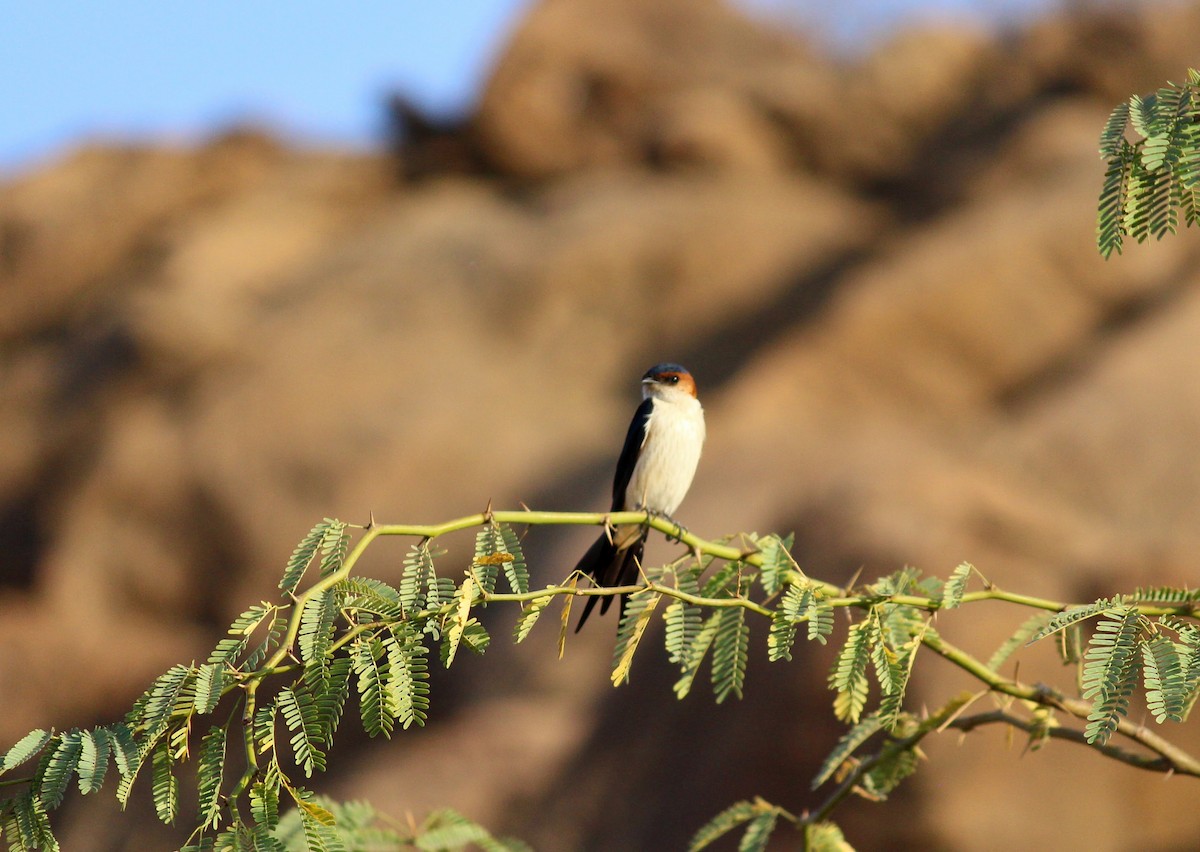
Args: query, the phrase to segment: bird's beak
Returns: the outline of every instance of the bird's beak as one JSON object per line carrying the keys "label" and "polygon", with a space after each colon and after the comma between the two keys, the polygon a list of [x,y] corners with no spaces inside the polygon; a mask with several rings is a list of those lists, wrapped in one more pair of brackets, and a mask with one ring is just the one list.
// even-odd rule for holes
{"label": "bird's beak", "polygon": [[655,379],[648,377],[641,380],[642,385],[648,385],[655,384]]}

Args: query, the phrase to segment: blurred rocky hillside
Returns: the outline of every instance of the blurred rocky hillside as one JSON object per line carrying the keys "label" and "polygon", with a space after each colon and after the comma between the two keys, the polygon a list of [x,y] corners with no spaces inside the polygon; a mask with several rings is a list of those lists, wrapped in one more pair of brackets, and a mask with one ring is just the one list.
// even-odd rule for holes
{"label": "blurred rocky hillside", "polygon": [[[942,576],[966,559],[1002,588],[1085,601],[1147,583],[1194,584],[1200,541],[1200,251],[1193,231],[1104,263],[1093,246],[1099,129],[1112,106],[1199,63],[1200,6],[1070,14],[1000,38],[948,27],[901,33],[858,62],[843,62],[712,0],[542,0],[516,29],[474,114],[457,126],[435,126],[396,101],[397,148],[373,157],[294,149],[260,131],[231,132],[197,148],[86,146],[0,186],[0,745],[35,727],[110,722],[169,664],[200,658],[244,606],[272,595],[288,553],[316,519],[428,523],[495,507],[601,510],[641,372],[656,360],[681,360],[698,376],[710,443],[681,520],[707,538],[745,530],[795,532],[800,565],[823,579],[874,578],[908,564]],[[499,636],[487,655],[434,678],[430,727],[376,743],[345,724],[323,791],[401,815],[447,804],[546,850],[674,848],[731,801],[759,793],[798,812],[821,801],[808,782],[839,734],[824,686],[829,650],[802,648],[795,663],[768,665],[757,633],[744,701],[715,707],[703,691],[676,703],[667,666],[647,652],[624,689],[608,686],[613,618],[590,624],[558,662],[545,624],[518,650],[505,643],[511,612],[492,613]],[[886,804],[848,806],[837,818],[859,849],[1194,849],[1196,781],[1148,776],[1057,741],[1030,755],[996,730],[936,738],[924,768]],[[66,850],[136,850],[180,844],[144,801],[122,816],[111,797],[73,797],[57,818]],[[999,606],[942,617],[938,629],[984,656],[1027,615]],[[563,577],[593,531],[538,528],[526,539],[535,582]],[[914,705],[971,685],[934,659],[923,660]],[[1070,685],[1071,675],[1039,647],[1022,653],[1021,678]],[[407,545],[390,539],[375,544],[363,570],[394,579]],[[1200,751],[1196,725],[1166,732]]]}

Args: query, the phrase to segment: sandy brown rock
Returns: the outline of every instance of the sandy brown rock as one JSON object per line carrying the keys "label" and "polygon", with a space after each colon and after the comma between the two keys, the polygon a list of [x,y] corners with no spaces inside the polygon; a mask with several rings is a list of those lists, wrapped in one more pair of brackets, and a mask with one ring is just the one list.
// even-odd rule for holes
{"label": "sandy brown rock", "polygon": [[[495,506],[600,509],[641,370],[659,359],[682,360],[697,375],[710,426],[706,454],[682,519],[702,535],[794,529],[801,566],[828,580],[880,576],[907,564],[941,576],[966,559],[1002,588],[1083,601],[1150,582],[1190,584],[1200,524],[1197,250],[1193,232],[1103,263],[1093,248],[1097,133],[1114,100],[1182,74],[1195,10],[1049,19],[1005,40],[948,28],[900,34],[858,63],[838,62],[717,2],[546,1],[520,23],[459,143],[483,158],[401,184],[387,158],[293,150],[263,134],[240,132],[188,150],[87,147],[0,187],[0,527],[7,533],[0,561],[0,747],[35,725],[78,726],[112,719],[168,664],[204,657],[230,617],[272,595],[290,549],[316,519],[433,522]],[[823,683],[831,651],[804,645],[790,667],[752,656],[745,701],[714,707],[702,693],[676,703],[669,667],[648,655],[625,690],[607,685],[612,619],[577,637],[560,663],[548,628],[515,650],[504,642],[511,614],[496,611],[489,655],[434,675],[431,726],[382,744],[345,728],[324,790],[398,814],[448,804],[546,849],[679,848],[699,824],[735,799],[759,793],[799,811],[820,801],[807,782],[839,734]],[[886,805],[853,805],[838,818],[859,849],[930,848],[1185,846],[1193,835],[1190,780],[1153,781],[1060,742],[1021,759],[992,731],[929,742],[930,762]],[[70,849],[136,849],[148,804],[115,821],[90,800],[60,815]],[[939,617],[938,629],[985,657],[1027,614],[1000,607]],[[526,541],[536,583],[560,579],[591,531],[538,529]],[[932,659],[919,665],[914,707],[973,684]],[[1047,648],[1023,653],[1022,678],[1071,685]],[[376,543],[363,570],[394,580],[408,542]],[[1166,731],[1196,751],[1200,737],[1186,727]],[[447,571],[462,561],[466,541],[452,545]],[[677,553],[655,539],[651,559]]]}

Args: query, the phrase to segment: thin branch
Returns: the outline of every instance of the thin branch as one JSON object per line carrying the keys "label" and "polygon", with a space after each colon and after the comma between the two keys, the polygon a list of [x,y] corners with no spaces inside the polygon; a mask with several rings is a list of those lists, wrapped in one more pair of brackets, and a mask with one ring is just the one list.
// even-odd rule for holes
{"label": "thin branch", "polygon": [[[428,540],[455,532],[492,523],[527,525],[646,525],[680,541],[694,551],[728,561],[741,561],[761,567],[761,553],[703,539],[686,530],[679,536],[679,528],[671,521],[642,512],[596,513],[489,511],[433,525],[371,524],[337,570],[322,578],[297,597],[282,644],[264,665],[239,683],[243,687],[279,669],[296,641],[305,602],[348,577],[364,551],[378,535],[410,536]],[[934,631],[923,636],[922,643],[996,691],[1045,706],[1056,707],[1084,720],[1091,711],[1090,704],[1003,678],[974,657],[946,642]],[[583,589],[562,585],[520,594],[483,594],[483,601],[526,601],[547,595],[612,596],[653,590],[704,607],[740,607],[771,619],[773,611],[745,598],[704,598],[658,583]],[[937,598],[906,595],[882,596],[872,593],[853,596],[836,585],[794,573],[796,582],[806,583],[825,594],[831,606],[867,608],[883,601],[933,611],[942,608]],[[1160,755],[1180,774],[1200,776],[1200,761],[1143,727],[1121,719],[1115,731]],[[1006,592],[994,587],[964,594],[962,604],[992,600],[1052,611],[1063,611],[1078,605]],[[1145,605],[1137,607],[1145,615],[1171,614],[1198,617],[1195,607],[1181,606],[1158,607]],[[449,602],[438,609],[420,614],[426,616],[445,614],[455,603]]]}
{"label": "thin branch", "polygon": [[954,719],[946,726],[965,732],[990,724],[1004,724],[1033,735],[1065,740],[1092,748],[1111,758],[1140,769],[1162,773],[1194,774],[1180,767],[1170,759],[1161,755],[1153,757],[1108,744],[1101,745],[1088,742],[1084,733],[1074,728],[1059,726],[1043,726],[1032,720],[1024,719],[1001,710],[997,710]]}
{"label": "thin branch", "polygon": [[814,824],[825,820],[838,804],[853,792],[864,775],[876,766],[899,753],[913,748],[928,735],[939,730],[969,703],[975,700],[976,693],[963,692],[958,694],[937,711],[920,722],[914,732],[907,736],[889,741],[876,753],[860,760],[824,802],[815,810],[804,815],[803,821],[808,824]]}
{"label": "thin branch", "polygon": [[[922,639],[922,644],[969,673],[994,691],[1043,706],[1061,710],[1082,720],[1087,720],[1093,708],[1089,702],[1069,698],[1043,685],[1028,685],[1000,676],[971,655],[947,642],[938,634],[931,632]],[[1200,778],[1200,761],[1194,757],[1143,726],[1123,718],[1118,721],[1115,732],[1158,754],[1166,762],[1163,770]],[[1099,750],[1104,751],[1098,745],[1090,744]]]}

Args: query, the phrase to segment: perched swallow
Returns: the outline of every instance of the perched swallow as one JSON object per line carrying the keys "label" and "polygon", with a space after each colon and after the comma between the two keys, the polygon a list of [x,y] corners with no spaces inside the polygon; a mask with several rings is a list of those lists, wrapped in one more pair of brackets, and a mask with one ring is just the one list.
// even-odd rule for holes
{"label": "perched swallow", "polygon": [[[663,363],[650,368],[641,379],[643,400],[633,417],[618,461],[613,484],[612,512],[644,510],[670,518],[683,500],[694,477],[705,438],[705,422],[694,379],[684,367],[673,363]],[[633,583],[637,578],[649,527],[638,525],[619,527],[610,535],[607,529],[580,559],[575,570],[587,575],[598,586],[618,586]],[[600,597],[594,596],[588,599],[576,629],[581,629]],[[612,597],[603,597],[600,612],[605,614],[612,601]]]}

